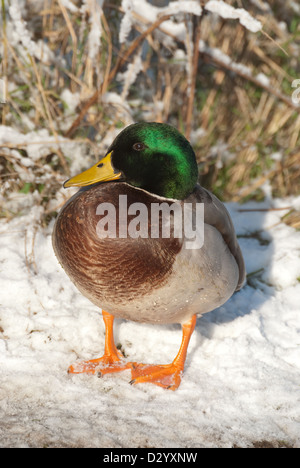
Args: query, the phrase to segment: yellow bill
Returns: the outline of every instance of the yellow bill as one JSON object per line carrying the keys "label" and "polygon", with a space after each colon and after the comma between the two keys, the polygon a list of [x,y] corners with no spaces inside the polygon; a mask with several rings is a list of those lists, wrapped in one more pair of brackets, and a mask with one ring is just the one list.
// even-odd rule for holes
{"label": "yellow bill", "polygon": [[110,152],[102,159],[93,166],[87,170],[69,179],[63,184],[65,188],[76,186],[74,187],[81,187],[91,185],[98,182],[102,182],[120,179],[122,174],[119,172],[115,172],[111,162],[111,158],[112,152]]}

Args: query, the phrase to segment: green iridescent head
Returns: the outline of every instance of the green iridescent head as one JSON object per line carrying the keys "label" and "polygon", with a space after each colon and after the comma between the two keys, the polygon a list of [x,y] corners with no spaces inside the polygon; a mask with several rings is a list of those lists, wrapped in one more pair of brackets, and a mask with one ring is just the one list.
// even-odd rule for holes
{"label": "green iridescent head", "polygon": [[114,168],[122,173],[123,179],[130,184],[144,189],[152,193],[169,198],[179,199],[183,199],[192,192],[197,182],[198,172],[196,160],[194,152],[189,142],[173,127],[167,124],[142,122],[131,125],[126,128],[118,135],[107,152],[112,152],[111,160]]}
{"label": "green iridescent head", "polygon": [[117,136],[107,152],[106,156],[91,168],[67,181],[63,186],[87,186],[99,182],[114,180],[121,180],[136,187],[141,188],[159,196],[181,200],[186,198],[193,190],[197,182],[198,172],[195,154],[189,142],[173,127],[167,124],[142,122],[128,126]]}

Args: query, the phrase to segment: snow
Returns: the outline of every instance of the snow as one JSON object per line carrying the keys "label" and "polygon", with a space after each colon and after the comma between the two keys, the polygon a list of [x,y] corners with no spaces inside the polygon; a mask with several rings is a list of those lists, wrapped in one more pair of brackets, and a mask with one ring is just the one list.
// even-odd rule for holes
{"label": "snow", "polygon": [[200,52],[204,52],[208,54],[213,58],[224,64],[224,66],[230,66],[231,69],[235,71],[243,73],[244,75],[248,75],[251,76],[251,69],[243,64],[239,63],[233,61],[230,56],[221,51],[220,49],[216,48],[209,47],[201,38],[199,41],[199,50]]}
{"label": "snow", "polygon": [[[209,55],[220,63],[229,68],[236,73],[240,73],[246,76],[254,78],[261,86],[266,87],[270,87],[270,80],[264,73],[260,72],[255,76],[252,72],[251,68],[241,63],[234,62],[231,57],[218,48],[210,47],[201,39],[200,39],[198,44],[200,53],[201,51]],[[292,99],[294,103],[298,103],[296,95],[300,92],[296,89],[295,95]],[[300,82],[300,80],[295,80],[295,82],[298,81]]]}
{"label": "snow", "polygon": [[263,73],[258,73],[256,76],[256,80],[258,80],[262,85],[266,87],[270,86],[270,79]]}
{"label": "snow", "polygon": [[78,9],[71,0],[60,0],[60,3],[67,9],[72,12],[76,12]]}
{"label": "snow", "polygon": [[[32,40],[30,31],[27,28],[26,22],[23,20],[21,12],[24,5],[20,5],[19,0],[11,0],[10,5],[8,10],[11,18],[11,22],[12,23],[8,22],[7,32],[7,36],[10,44],[18,49],[19,53],[27,58],[28,53],[36,58],[45,62],[54,60],[54,56],[52,51],[44,42],[40,40],[36,42]],[[18,44],[21,43],[23,47],[23,51]]]}
{"label": "snow", "polygon": [[126,71],[122,73],[118,73],[116,79],[123,84],[123,88],[121,96],[124,105],[126,106],[126,99],[130,89],[130,87],[135,81],[138,75],[143,69],[143,62],[141,56],[141,52],[138,52],[134,57],[131,63],[128,64]]}
{"label": "snow", "polygon": [[[101,16],[102,9],[97,4],[95,0],[90,3],[89,1],[90,9],[90,19],[91,29],[89,33],[88,39],[89,45],[89,56],[91,60],[95,59],[101,47],[101,37],[102,33]],[[94,67],[98,66],[96,63]]]}
{"label": "snow", "polygon": [[[164,7],[157,7],[148,3],[146,0],[122,0],[121,6],[124,13],[120,26],[119,41],[122,45],[128,37],[137,16],[145,18],[149,22],[154,22],[162,15],[172,15],[178,19],[182,13],[189,13],[200,17],[203,11],[198,1],[192,0],[188,0],[174,1]],[[255,33],[261,30],[262,26],[261,22],[252,17],[247,11],[242,8],[235,8],[220,0],[209,0],[204,7],[205,10],[218,15],[223,18],[238,19],[241,25],[250,31]],[[161,30],[178,38],[184,41],[186,34],[184,21],[175,22],[170,19],[163,23]]]}
{"label": "snow", "polygon": [[205,8],[206,10],[217,14],[223,18],[228,19],[228,18],[233,19],[239,19],[240,23],[250,31],[255,33],[261,30],[262,26],[261,22],[252,17],[247,11],[242,8],[235,8],[221,0],[210,0],[206,3]]}
{"label": "snow", "polygon": [[[86,147],[77,141],[67,139],[59,135],[54,136],[50,134],[48,130],[44,128],[28,132],[24,134],[10,126],[0,125],[0,139],[1,151],[6,152],[15,158],[20,160],[24,166],[33,165],[34,162],[40,162],[42,158],[49,154],[49,148],[56,149],[61,148],[66,158],[70,158],[71,162],[71,170],[73,173],[82,169],[82,165],[87,163]],[[68,90],[64,90],[62,96],[68,106],[67,113],[71,113],[78,103],[78,94],[69,92]],[[26,149],[27,157],[22,157],[19,152],[12,150],[8,151],[6,147],[11,148],[15,145]],[[30,174],[34,177],[37,175],[27,173],[27,178]]]}
{"label": "snow", "polygon": [[66,114],[72,114],[75,112],[76,108],[80,103],[80,94],[79,92],[73,93],[67,88],[65,88],[60,95],[60,97],[66,106],[65,110]]}
{"label": "snow", "polygon": [[[300,447],[299,367],[300,233],[280,220],[292,208],[299,209],[300,197],[282,200],[269,200],[263,203],[227,204],[233,219],[247,266],[248,284],[220,308],[198,319],[196,329],[191,339],[183,381],[175,393],[150,384],[130,385],[130,371],[102,377],[66,374],[68,366],[76,360],[101,356],[104,343],[104,327],[99,310],[79,293],[67,277],[55,258],[51,243],[52,224],[43,230],[37,225],[41,207],[31,207],[26,216],[0,221],[0,275],[1,279],[0,320],[0,447],[191,447],[246,447],[263,440],[276,444],[279,440],[293,447]],[[173,359],[180,345],[181,333],[179,325],[155,326],[116,320],[115,329],[116,343],[121,345],[128,359],[147,362],[167,363]]]}
{"label": "snow", "polygon": [[132,15],[131,15],[133,4],[132,5],[132,0],[122,0],[122,8],[124,9],[125,13],[121,22],[119,36],[119,42],[122,44],[127,38],[131,30],[132,26]]}
{"label": "snow", "polygon": [[[194,0],[184,0],[171,2],[170,4],[165,7],[157,7],[148,3],[146,0],[122,0],[122,8],[125,13],[122,19],[120,28],[119,39],[120,43],[125,42],[131,30],[134,21],[134,17],[137,15],[146,19],[150,23],[155,22],[160,16],[167,15],[179,15],[183,13],[188,13],[200,16],[202,12],[202,8],[198,2]],[[177,23],[171,20],[167,20],[163,24],[162,30],[166,31],[166,32],[184,40],[185,36],[185,26],[183,22]]]}

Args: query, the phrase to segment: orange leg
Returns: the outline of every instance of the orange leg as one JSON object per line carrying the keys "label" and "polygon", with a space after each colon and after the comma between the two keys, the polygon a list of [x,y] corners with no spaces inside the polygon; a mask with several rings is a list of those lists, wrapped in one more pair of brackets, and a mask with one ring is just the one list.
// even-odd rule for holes
{"label": "orange leg", "polygon": [[167,389],[176,390],[180,384],[186,358],[188,345],[196,324],[196,314],[190,320],[182,325],[182,342],[178,353],[174,360],[171,364],[165,365],[132,364],[133,368],[131,372],[133,380],[129,383],[134,384],[148,382],[152,383]]}
{"label": "orange leg", "polygon": [[69,367],[68,372],[76,374],[79,373],[87,373],[103,375],[109,373],[118,372],[126,369],[131,368],[131,363],[124,361],[121,353],[117,349],[114,342],[113,329],[114,316],[104,311],[102,311],[103,318],[105,326],[105,344],[104,355],[100,358],[87,361],[83,361],[75,363]]}

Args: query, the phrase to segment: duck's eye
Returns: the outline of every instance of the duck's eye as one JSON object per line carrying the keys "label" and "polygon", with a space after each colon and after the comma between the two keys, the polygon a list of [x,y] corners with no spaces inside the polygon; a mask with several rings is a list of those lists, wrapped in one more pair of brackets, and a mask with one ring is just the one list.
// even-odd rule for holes
{"label": "duck's eye", "polygon": [[146,148],[146,145],[144,143],[138,142],[133,145],[133,149],[137,151],[141,151]]}

